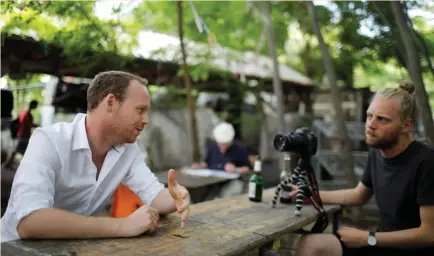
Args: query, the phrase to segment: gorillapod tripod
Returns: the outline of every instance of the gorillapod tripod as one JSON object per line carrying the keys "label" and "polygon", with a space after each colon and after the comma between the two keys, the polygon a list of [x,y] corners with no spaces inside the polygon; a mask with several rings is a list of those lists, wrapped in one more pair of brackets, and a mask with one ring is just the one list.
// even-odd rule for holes
{"label": "gorillapod tripod", "polygon": [[296,208],[294,212],[296,216],[300,216],[305,197],[311,203],[318,212],[318,219],[310,232],[302,230],[302,233],[320,233],[324,231],[328,224],[328,216],[323,207],[321,199],[319,195],[319,191],[317,181],[314,172],[313,168],[310,163],[310,157],[308,156],[302,155],[298,162],[297,166],[294,170],[291,175],[287,175],[280,183],[275,190],[275,194],[272,200],[272,207],[275,208],[281,190],[289,183],[297,186],[298,190],[296,196]]}

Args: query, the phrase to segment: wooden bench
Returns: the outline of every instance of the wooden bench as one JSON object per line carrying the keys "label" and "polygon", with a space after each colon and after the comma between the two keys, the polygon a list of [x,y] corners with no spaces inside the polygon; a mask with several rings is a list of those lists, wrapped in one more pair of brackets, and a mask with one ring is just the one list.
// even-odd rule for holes
{"label": "wooden bench", "polygon": [[[228,198],[218,199],[192,205],[185,229],[180,229],[180,216],[175,213],[162,218],[158,228],[154,233],[134,238],[116,239],[61,240],[18,241],[12,241],[1,244],[1,256],[28,255],[65,255],[88,256],[108,255],[112,256],[137,255],[221,255],[242,255],[270,245],[276,239],[285,234],[294,232],[305,226],[315,222],[317,218],[317,213],[312,206],[303,206],[302,215],[298,217],[294,215],[294,205],[285,205],[279,204],[276,209],[269,206],[275,188],[264,190],[264,200],[261,204],[249,201],[246,194]],[[334,214],[340,211],[340,206],[328,205],[324,207],[329,214]]]}

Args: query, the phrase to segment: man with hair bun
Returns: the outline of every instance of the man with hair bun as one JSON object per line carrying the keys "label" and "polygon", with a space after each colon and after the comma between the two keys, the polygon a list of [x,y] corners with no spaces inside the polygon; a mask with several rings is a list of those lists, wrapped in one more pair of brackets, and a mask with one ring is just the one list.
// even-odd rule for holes
{"label": "man with hair bun", "polygon": [[311,256],[320,255],[336,256],[361,255],[434,255],[434,147],[415,140],[411,133],[414,126],[415,115],[414,86],[410,83],[403,83],[397,88],[384,88],[377,91],[367,111],[367,118],[365,126],[366,142],[370,148],[365,171],[361,180],[355,188],[335,191],[321,191],[320,196],[323,203],[349,206],[364,205],[374,194],[380,215],[378,228],[374,230],[365,230],[348,227],[340,227],[336,235],[328,234],[312,234],[304,235],[300,241],[296,255],[307,255]]}

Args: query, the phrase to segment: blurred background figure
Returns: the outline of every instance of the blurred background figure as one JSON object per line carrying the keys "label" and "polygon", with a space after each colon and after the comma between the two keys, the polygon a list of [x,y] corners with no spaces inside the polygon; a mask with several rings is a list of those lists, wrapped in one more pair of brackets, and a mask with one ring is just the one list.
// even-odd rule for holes
{"label": "blurred background figure", "polygon": [[12,122],[11,127],[11,134],[12,138],[16,138],[16,147],[14,151],[8,153],[6,160],[2,163],[2,167],[7,166],[12,162],[15,157],[17,153],[24,155],[28,145],[29,140],[31,136],[32,129],[39,126],[33,122],[34,118],[33,119],[32,111],[38,107],[38,103],[36,100],[32,100],[30,103],[28,108],[21,111],[18,118]]}
{"label": "blurred background figure", "polygon": [[[224,122],[220,122],[213,130],[214,141],[210,142],[207,146],[205,160],[201,163],[193,163],[191,168],[196,169],[206,168],[214,170],[219,170],[231,173],[237,173],[243,176],[251,173],[252,167],[251,163],[249,161],[248,154],[244,146],[239,142],[234,140],[235,134],[234,128],[230,123]],[[221,196],[223,197],[242,193],[244,187],[244,183],[241,178],[229,182],[221,189]]]}

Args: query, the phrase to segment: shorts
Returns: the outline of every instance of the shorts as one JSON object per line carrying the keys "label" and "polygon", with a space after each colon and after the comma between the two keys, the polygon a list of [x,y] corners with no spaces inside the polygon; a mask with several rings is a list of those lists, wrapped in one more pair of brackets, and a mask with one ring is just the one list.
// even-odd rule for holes
{"label": "shorts", "polygon": [[342,256],[366,256],[364,255],[373,256],[388,256],[386,255],[401,256],[413,255],[422,256],[429,256],[433,255],[431,248],[419,249],[400,249],[390,248],[370,247],[372,246],[357,248],[350,248],[346,247],[344,243],[343,243],[338,236],[339,241],[340,241],[343,253]]}

